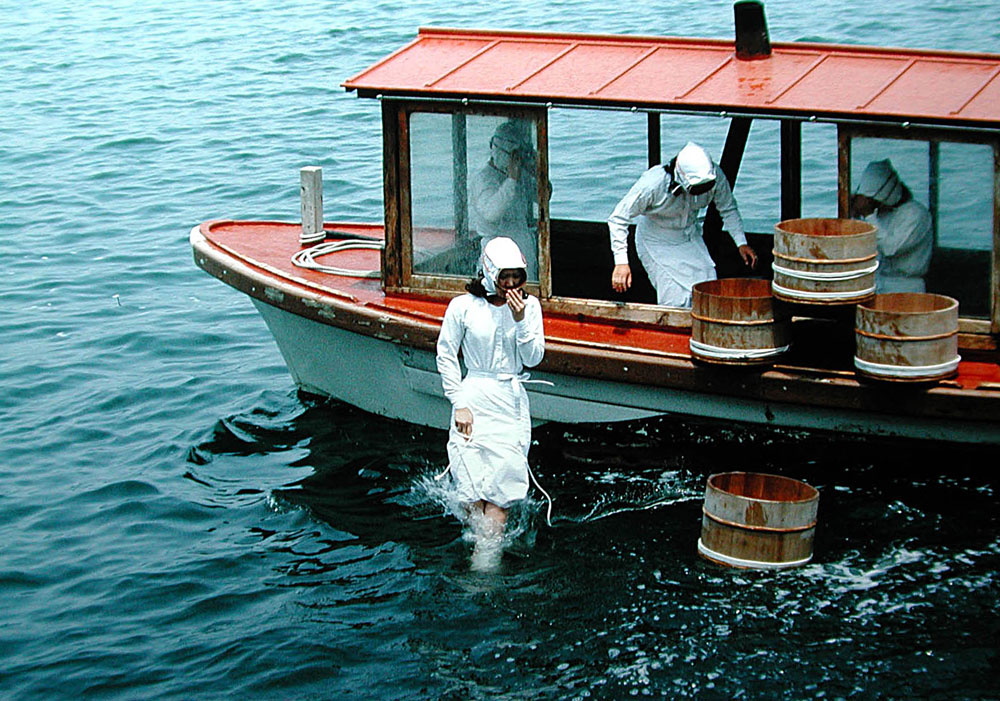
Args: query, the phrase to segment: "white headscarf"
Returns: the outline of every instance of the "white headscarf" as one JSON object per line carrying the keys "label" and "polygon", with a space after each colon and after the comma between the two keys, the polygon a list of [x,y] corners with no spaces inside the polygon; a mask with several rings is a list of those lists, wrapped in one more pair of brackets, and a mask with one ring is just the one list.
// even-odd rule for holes
{"label": "white headscarf", "polygon": [[505,269],[521,269],[526,271],[526,260],[516,243],[512,239],[505,237],[495,237],[487,242],[483,250],[482,261],[483,285],[489,295],[497,295],[497,279],[501,271]]}
{"label": "white headscarf", "polygon": [[714,165],[711,158],[704,148],[692,142],[688,142],[678,153],[675,161],[674,172],[675,179],[686,191],[695,186],[700,185],[715,179]]}
{"label": "white headscarf", "polygon": [[518,151],[521,165],[527,167],[533,167],[537,155],[531,144],[531,138],[527,122],[512,119],[500,124],[496,130],[490,142],[491,156],[494,166],[501,171],[506,171],[512,154]]}
{"label": "white headscarf", "polygon": [[890,207],[898,206],[903,194],[903,185],[889,159],[870,162],[865,169],[854,193],[868,197]]}

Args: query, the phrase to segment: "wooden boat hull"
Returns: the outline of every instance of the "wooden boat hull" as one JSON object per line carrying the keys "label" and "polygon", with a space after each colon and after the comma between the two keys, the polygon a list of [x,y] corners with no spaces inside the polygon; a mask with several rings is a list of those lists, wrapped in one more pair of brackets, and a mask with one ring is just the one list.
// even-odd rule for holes
{"label": "wooden boat hull", "polygon": [[[833,431],[866,435],[940,439],[973,443],[1000,443],[996,425],[989,432],[963,422],[907,419],[869,412],[841,411],[769,401],[748,399],[603,380],[537,370],[531,372],[531,378],[553,382],[553,386],[529,386],[532,418],[537,422],[609,422],[672,414],[801,429]],[[303,390],[343,401],[380,415],[442,429],[448,426],[450,406],[443,394],[433,351],[421,350],[310,320],[255,299],[254,303],[276,341],[295,383]]]}
{"label": "wooden boat hull", "polygon": [[[532,415],[536,422],[607,422],[670,414],[798,429],[822,430],[865,435],[1000,444],[1000,391],[944,386],[917,390],[865,385],[851,374],[778,366],[765,371],[709,367],[694,363],[689,354],[620,345],[558,334],[564,328],[577,328],[567,324],[547,327],[546,358],[531,378],[550,381],[554,386],[529,385]],[[418,424],[446,428],[450,413],[435,366],[434,351],[443,305],[428,313],[420,304],[379,298],[367,303],[350,294],[321,288],[263,261],[234,252],[227,243],[209,240],[210,224],[191,231],[195,262],[207,272],[250,296],[271,331],[297,385],[307,391],[335,398],[372,412]]]}

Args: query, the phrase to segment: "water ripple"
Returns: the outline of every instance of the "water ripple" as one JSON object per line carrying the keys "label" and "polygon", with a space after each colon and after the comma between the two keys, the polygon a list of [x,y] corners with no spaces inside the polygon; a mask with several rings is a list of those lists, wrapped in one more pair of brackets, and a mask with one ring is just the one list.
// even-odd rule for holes
{"label": "water ripple", "polygon": [[[994,697],[1000,560],[995,475],[993,454],[908,449],[804,433],[711,427],[665,419],[614,426],[547,426],[536,430],[531,467],[555,500],[553,529],[537,494],[512,514],[513,540],[498,572],[470,572],[468,545],[445,482],[433,479],[445,465],[444,435],[297,394],[266,327],[246,299],[194,268],[186,236],[192,225],[212,217],[297,219],[299,166],[323,165],[330,218],[378,222],[383,218],[379,109],[338,86],[428,25],[731,37],[731,5],[618,6],[588,0],[450,5],[430,0],[327,3],[96,2],[71,4],[42,0],[9,10],[0,24],[0,256],[4,260],[0,381],[0,596],[0,693],[6,698],[330,698],[613,698]],[[822,492],[814,562],[791,573],[735,572],[701,561],[696,554],[705,477],[731,468],[775,472],[807,480]],[[774,41],[821,40],[994,51],[1000,40],[994,3],[817,3],[771,0],[767,14]],[[554,211],[603,217],[644,164],[643,119],[609,114],[603,125],[576,110],[549,113],[553,151]],[[805,211],[819,216],[835,205],[834,128],[803,135]],[[751,216],[767,220],[775,210],[774,171],[753,162],[736,193]],[[666,144],[697,137],[722,146],[725,125],[681,120],[664,134]],[[778,133],[755,127],[750,140],[775,145]]]}

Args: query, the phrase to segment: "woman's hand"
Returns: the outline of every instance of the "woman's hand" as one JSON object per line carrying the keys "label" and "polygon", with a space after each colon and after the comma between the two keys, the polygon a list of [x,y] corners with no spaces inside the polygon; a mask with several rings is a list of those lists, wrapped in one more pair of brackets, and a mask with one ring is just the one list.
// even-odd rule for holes
{"label": "woman's hand", "polygon": [[473,415],[470,409],[466,408],[460,408],[455,410],[455,425],[459,433],[471,439],[473,421]]}
{"label": "woman's hand", "polygon": [[514,289],[507,289],[505,292],[507,304],[511,310],[513,317],[516,322],[524,320],[526,304],[520,287]]}
{"label": "woman's hand", "polygon": [[752,269],[756,267],[758,258],[753,248],[748,245],[739,246],[738,251],[745,264]]}
{"label": "woman's hand", "polygon": [[515,151],[510,154],[506,171],[507,177],[515,181],[520,180],[521,168],[520,159],[520,155],[518,151]]}
{"label": "woman's hand", "polygon": [[627,264],[619,264],[614,266],[612,274],[612,288],[619,293],[625,293],[631,286],[632,280],[630,266]]}

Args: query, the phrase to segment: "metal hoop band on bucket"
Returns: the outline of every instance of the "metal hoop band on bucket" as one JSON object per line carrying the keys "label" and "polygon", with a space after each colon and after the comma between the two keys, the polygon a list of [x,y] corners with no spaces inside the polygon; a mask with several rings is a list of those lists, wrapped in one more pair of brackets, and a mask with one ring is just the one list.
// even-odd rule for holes
{"label": "metal hoop band on bucket", "polygon": [[814,281],[843,281],[859,279],[871,274],[875,273],[879,266],[877,262],[875,264],[866,268],[856,270],[823,272],[817,271],[801,271],[783,267],[776,264],[772,264],[772,269],[776,272],[793,278]]}
{"label": "metal hoop band on bucket", "polygon": [[808,300],[825,300],[854,301],[868,298],[875,294],[877,288],[874,286],[860,290],[854,290],[843,292],[835,292],[829,291],[815,292],[798,290],[784,287],[776,283],[772,283],[772,287],[777,295],[784,298]]}
{"label": "metal hoop band on bucket", "polygon": [[774,348],[752,349],[740,349],[726,348],[705,344],[691,339],[689,343],[690,349],[698,355],[719,360],[739,360],[764,359],[779,356],[789,350],[790,345]]}
{"label": "metal hoop band on bucket", "polygon": [[854,363],[857,369],[867,374],[880,377],[893,378],[914,378],[935,379],[948,376],[958,370],[960,356],[946,362],[934,365],[914,366],[888,365],[867,361],[855,356]]}
{"label": "metal hoop band on bucket", "polygon": [[783,569],[797,567],[804,565],[811,561],[812,554],[805,558],[799,560],[784,562],[770,562],[744,559],[728,555],[714,551],[704,545],[701,538],[698,539],[698,550],[701,555],[708,559],[733,567],[756,569]]}

